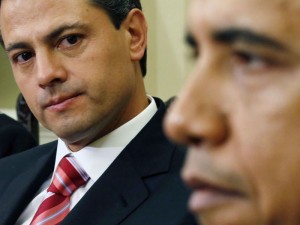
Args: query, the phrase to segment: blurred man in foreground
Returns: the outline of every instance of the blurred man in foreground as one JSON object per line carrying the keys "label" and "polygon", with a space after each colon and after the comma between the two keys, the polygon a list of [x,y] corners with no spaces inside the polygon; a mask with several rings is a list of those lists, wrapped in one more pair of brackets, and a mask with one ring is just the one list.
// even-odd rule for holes
{"label": "blurred man in foreground", "polygon": [[195,66],[192,74],[166,119],[165,127],[168,135],[178,142],[190,146],[186,163],[182,173],[183,179],[194,190],[189,203],[190,208],[204,225],[295,225],[300,224],[300,182],[299,178],[300,164],[300,33],[300,1],[296,0],[192,0],[188,14],[188,41],[196,53]]}

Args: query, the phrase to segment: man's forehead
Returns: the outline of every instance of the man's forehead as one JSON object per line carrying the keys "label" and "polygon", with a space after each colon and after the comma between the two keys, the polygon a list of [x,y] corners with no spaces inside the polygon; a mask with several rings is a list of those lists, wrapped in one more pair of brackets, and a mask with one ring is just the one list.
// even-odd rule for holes
{"label": "man's forehead", "polygon": [[[222,0],[222,2],[215,0],[192,0],[188,13],[188,32],[199,42],[207,40],[216,40],[215,37],[226,37],[226,40],[241,40],[245,40],[257,43],[257,39],[261,43],[266,43],[265,39],[269,43],[280,43],[276,46],[284,46],[285,49],[292,49],[298,55],[300,55],[300,42],[298,41],[300,37],[299,26],[300,28],[300,0],[246,0]],[[223,34],[220,36],[215,34]],[[229,43],[234,43],[233,41]]]}
{"label": "man's forehead", "polygon": [[258,28],[267,25],[278,29],[281,26],[300,26],[300,0],[263,0],[265,1],[257,0],[222,0],[221,2],[217,0],[192,0],[188,12],[188,23],[195,25],[197,22],[211,22],[217,25],[227,25],[231,24],[236,25],[254,25],[250,23],[255,23]]}
{"label": "man's forehead", "polygon": [[[43,36],[63,25],[68,24],[73,24],[80,20],[86,19],[90,14],[86,13],[86,10],[82,10],[82,6],[86,0],[82,1],[80,0],[76,1],[68,0],[61,1],[57,0],[48,1],[30,0],[2,0],[2,5],[0,11],[0,26],[2,35],[5,41],[8,39],[11,41],[22,39],[28,36],[32,36],[33,33],[38,36]],[[73,3],[70,7],[70,3]]]}
{"label": "man's forehead", "polygon": [[[221,2],[218,0],[190,0],[192,6],[194,2],[195,3],[198,4],[199,8],[202,8],[204,11],[206,7],[222,6],[223,9],[230,8],[234,11],[238,9],[237,5],[245,4],[253,8],[269,7],[272,8],[276,7],[281,10],[291,10],[291,9],[300,11],[300,1],[298,0],[262,0],[264,1],[258,0],[246,0],[248,1],[242,0],[224,0]],[[267,14],[268,10],[266,10]]]}

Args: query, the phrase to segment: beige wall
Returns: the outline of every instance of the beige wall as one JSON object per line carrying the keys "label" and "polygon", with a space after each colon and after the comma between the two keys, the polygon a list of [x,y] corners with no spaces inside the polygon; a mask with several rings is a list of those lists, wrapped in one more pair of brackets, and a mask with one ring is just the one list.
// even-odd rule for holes
{"label": "beige wall", "polygon": [[150,94],[161,97],[162,99],[166,100],[170,97],[176,95],[180,89],[188,71],[188,65],[184,43],[185,19],[185,14],[187,1],[183,0],[141,0],[148,22],[149,33],[148,36],[149,40],[148,41],[149,54],[148,61],[148,73],[145,80],[147,89]]}
{"label": "beige wall", "polygon": [[[147,90],[149,94],[161,97],[165,100],[174,95],[176,95],[181,86],[187,71],[188,64],[186,59],[185,48],[183,44],[184,37],[185,9],[187,4],[185,0],[141,0],[148,22],[149,31],[148,42],[148,73],[145,79]],[[19,92],[14,82],[8,62],[1,48],[0,53],[0,109],[7,108],[15,108],[16,99]]]}

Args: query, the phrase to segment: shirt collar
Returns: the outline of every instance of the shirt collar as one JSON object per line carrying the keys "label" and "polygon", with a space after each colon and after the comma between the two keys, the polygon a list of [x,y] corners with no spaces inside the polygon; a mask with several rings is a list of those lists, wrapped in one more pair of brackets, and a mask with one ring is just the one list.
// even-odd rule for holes
{"label": "shirt collar", "polygon": [[72,152],[61,139],[58,139],[58,145],[56,154],[55,167],[56,168],[61,159],[66,155],[71,154],[75,157],[80,166],[84,169],[93,181],[96,181],[104,172],[115,159],[129,143],[142,129],[151,119],[156,112],[157,108],[155,101],[152,96],[147,96],[150,102],[150,103],[142,112],[132,119],[115,130],[110,133],[99,139],[77,152]]}

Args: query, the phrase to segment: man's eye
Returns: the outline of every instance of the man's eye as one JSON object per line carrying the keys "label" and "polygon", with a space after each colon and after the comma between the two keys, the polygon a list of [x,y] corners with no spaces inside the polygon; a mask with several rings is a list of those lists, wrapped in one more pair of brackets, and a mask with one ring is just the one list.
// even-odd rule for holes
{"label": "man's eye", "polygon": [[78,36],[73,35],[68,37],[67,36],[66,40],[69,44],[73,45],[77,43],[78,41]]}
{"label": "man's eye", "polygon": [[237,65],[251,66],[252,69],[257,68],[259,68],[258,69],[269,65],[270,63],[271,65],[271,60],[265,58],[251,53],[240,51],[238,51],[234,53],[234,63],[239,64]]}
{"label": "man's eye", "polygon": [[33,56],[34,55],[30,52],[24,52],[20,54],[18,54],[15,58],[14,56],[14,61],[18,63],[24,63],[30,60]]}
{"label": "man's eye", "polygon": [[75,45],[79,42],[81,38],[77,35],[72,35],[68,36],[62,39],[60,43],[58,44],[58,48],[66,48],[71,47]]}
{"label": "man's eye", "polygon": [[189,54],[191,58],[195,59],[199,57],[199,50],[198,45],[196,41],[192,35],[191,34],[187,34],[186,38],[186,42],[189,47]]}

